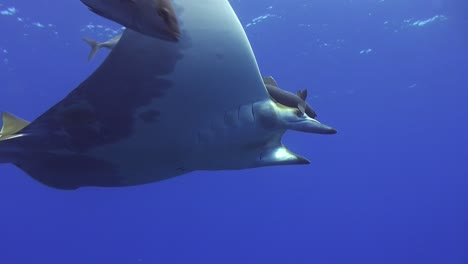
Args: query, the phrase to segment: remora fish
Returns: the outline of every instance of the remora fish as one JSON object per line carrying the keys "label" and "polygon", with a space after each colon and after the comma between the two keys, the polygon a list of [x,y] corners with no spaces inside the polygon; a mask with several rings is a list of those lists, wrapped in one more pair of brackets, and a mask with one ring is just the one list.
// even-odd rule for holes
{"label": "remora fish", "polygon": [[306,101],[307,97],[307,90],[300,90],[295,94],[281,89],[276,82],[272,76],[268,76],[263,78],[266,87],[269,94],[274,100],[283,105],[294,108],[295,107],[299,109],[302,113],[307,115],[312,118],[316,118],[317,114],[315,112],[311,107]]}
{"label": "remora fish", "polygon": [[83,40],[92,48],[88,57],[88,61],[91,61],[97,53],[101,48],[107,48],[112,50],[119,41],[122,35],[118,35],[104,42],[100,43],[92,39],[88,38],[83,38]]}
{"label": "remora fish", "polygon": [[136,185],[159,181],[198,170],[228,170],[280,165],[309,164],[307,159],[293,153],[282,144],[281,138],[288,129],[310,133],[335,134],[335,130],[300,112],[297,108],[281,105],[271,99],[264,84],[248,39],[238,19],[227,0],[173,0],[177,5],[184,8],[179,15],[184,32],[179,42],[169,42],[146,36],[129,29],[125,31],[119,43],[95,72],[62,100],[31,123],[14,118],[8,118],[4,121],[0,140],[0,162],[14,164],[38,181],[51,187],[62,189],[75,189],[85,186],[115,187]]}
{"label": "remora fish", "polygon": [[143,34],[157,38],[172,41],[177,41],[180,37],[179,23],[171,0],[81,0],[90,10],[97,14]]}

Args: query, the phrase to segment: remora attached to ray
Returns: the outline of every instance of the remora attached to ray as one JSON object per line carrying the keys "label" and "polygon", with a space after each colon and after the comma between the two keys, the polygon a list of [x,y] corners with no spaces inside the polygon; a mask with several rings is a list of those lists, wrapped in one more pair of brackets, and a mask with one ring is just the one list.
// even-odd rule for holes
{"label": "remora attached to ray", "polygon": [[65,98],[23,129],[16,130],[27,123],[16,121],[4,123],[7,139],[0,142],[0,162],[13,163],[35,179],[51,187],[63,189],[74,189],[84,186],[127,186],[159,181],[196,170],[213,170],[240,169],[274,165],[307,164],[307,159],[292,153],[281,143],[281,136],[289,129],[312,133],[333,134],[335,130],[304,114],[296,108],[281,105],[270,99],[264,84],[248,39],[236,15],[227,0],[174,0],[181,23],[182,36],[179,42],[169,42],[149,37],[128,29],[124,33],[120,41],[98,69]]}

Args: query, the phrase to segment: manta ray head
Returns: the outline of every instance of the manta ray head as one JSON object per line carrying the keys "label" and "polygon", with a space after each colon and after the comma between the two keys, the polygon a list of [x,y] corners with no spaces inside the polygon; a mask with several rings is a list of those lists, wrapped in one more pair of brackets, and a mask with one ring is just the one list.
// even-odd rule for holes
{"label": "manta ray head", "polygon": [[236,158],[230,157],[231,165],[235,159],[238,163],[245,159],[244,164],[248,164],[253,161],[250,165],[245,165],[252,167],[282,165],[310,164],[307,159],[290,151],[281,141],[282,137],[287,130],[292,130],[309,133],[324,134],[336,134],[336,129],[323,124],[308,115],[301,109],[294,107],[285,106],[272,100],[263,100],[252,104],[252,116],[249,120],[253,120],[257,127],[262,128],[253,132],[246,132],[248,142],[255,142],[255,144],[250,143],[244,152]]}

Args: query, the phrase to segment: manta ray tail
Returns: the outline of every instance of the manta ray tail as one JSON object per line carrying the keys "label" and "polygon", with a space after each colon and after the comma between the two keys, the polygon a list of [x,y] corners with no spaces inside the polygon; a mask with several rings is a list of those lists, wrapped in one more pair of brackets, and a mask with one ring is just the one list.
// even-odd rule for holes
{"label": "manta ray tail", "polygon": [[83,42],[84,40],[91,48],[91,49],[90,53],[88,57],[88,61],[91,61],[95,56],[101,47],[97,41],[87,38],[83,38]]}

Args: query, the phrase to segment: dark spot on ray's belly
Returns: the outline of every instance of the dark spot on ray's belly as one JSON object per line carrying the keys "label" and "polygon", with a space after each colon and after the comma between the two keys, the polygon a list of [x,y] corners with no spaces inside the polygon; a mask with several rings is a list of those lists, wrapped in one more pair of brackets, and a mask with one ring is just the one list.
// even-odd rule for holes
{"label": "dark spot on ray's belly", "polygon": [[139,118],[145,122],[146,123],[155,123],[160,114],[159,111],[153,110],[150,110],[143,112],[139,114]]}

